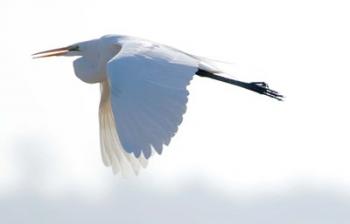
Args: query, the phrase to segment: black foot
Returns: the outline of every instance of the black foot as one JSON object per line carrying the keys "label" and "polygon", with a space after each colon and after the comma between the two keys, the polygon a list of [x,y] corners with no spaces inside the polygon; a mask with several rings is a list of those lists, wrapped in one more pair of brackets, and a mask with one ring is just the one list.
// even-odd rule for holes
{"label": "black foot", "polygon": [[268,84],[264,82],[251,82],[251,84],[255,84],[266,88],[269,88]]}
{"label": "black foot", "polygon": [[283,99],[283,95],[279,94],[278,92],[271,89],[269,87],[265,82],[252,82],[247,84],[249,84],[249,89],[256,92],[273,98],[282,101]]}

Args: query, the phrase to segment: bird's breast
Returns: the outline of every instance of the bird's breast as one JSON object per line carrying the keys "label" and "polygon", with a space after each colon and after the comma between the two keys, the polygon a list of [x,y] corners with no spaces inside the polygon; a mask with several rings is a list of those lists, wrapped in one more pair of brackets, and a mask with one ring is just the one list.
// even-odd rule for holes
{"label": "bird's breast", "polygon": [[76,59],[73,64],[74,68],[74,71],[77,77],[84,82],[89,83],[94,83],[101,82],[106,79],[106,70],[97,64],[94,63],[82,57],[77,59]]}

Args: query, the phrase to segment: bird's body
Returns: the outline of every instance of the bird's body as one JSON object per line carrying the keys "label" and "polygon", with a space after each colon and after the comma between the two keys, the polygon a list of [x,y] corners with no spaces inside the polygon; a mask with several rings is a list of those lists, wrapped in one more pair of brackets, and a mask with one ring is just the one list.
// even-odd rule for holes
{"label": "bird's body", "polygon": [[127,36],[109,35],[100,38],[75,44],[68,47],[38,53],[34,56],[44,57],[61,55],[68,56],[82,56],[74,61],[74,71],[78,78],[87,83],[101,83],[101,97],[99,113],[102,157],[105,165],[111,166],[116,174],[120,171],[125,174],[133,170],[136,174],[141,167],[145,167],[150,156],[155,152],[162,154],[163,145],[168,145],[182,121],[182,117],[186,110],[188,92],[187,87],[194,75],[211,78],[238,86],[278,99],[283,97],[271,89],[263,82],[247,83],[223,77],[217,69],[197,57],[167,46],[141,39]]}

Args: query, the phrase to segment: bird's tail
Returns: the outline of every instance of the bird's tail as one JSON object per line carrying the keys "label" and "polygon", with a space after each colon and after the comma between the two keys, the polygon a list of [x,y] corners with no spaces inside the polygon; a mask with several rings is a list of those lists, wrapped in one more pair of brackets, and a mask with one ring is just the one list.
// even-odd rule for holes
{"label": "bird's tail", "polygon": [[261,94],[265,95],[278,100],[280,101],[283,100],[283,95],[279,94],[278,92],[271,89],[269,87],[265,82],[244,82],[233,79],[228,78],[221,76],[209,71],[202,69],[199,68],[197,72],[196,73],[198,76],[210,78],[220,81],[235,85],[252,91]]}

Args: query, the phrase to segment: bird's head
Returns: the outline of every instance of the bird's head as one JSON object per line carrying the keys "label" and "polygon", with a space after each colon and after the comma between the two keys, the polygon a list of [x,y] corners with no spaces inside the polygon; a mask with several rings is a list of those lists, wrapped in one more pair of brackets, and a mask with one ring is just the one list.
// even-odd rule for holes
{"label": "bird's head", "polygon": [[74,61],[74,67],[75,73],[83,82],[93,83],[102,81],[105,77],[106,63],[115,55],[121,50],[120,45],[117,44],[117,36],[105,36],[100,38],[73,44],[66,47],[58,48],[50,50],[43,51],[33,54],[33,58],[45,58],[55,56],[81,56]]}

